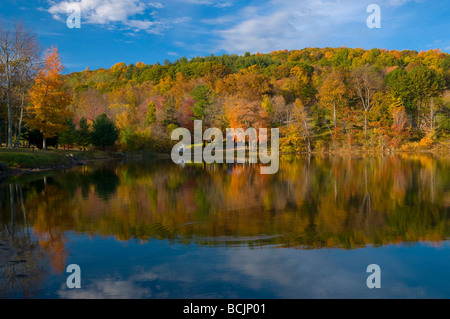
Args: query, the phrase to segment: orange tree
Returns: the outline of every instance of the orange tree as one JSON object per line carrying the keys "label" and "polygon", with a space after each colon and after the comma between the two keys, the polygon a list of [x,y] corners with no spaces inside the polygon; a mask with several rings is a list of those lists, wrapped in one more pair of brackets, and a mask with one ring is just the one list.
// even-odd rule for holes
{"label": "orange tree", "polygon": [[64,81],[61,72],[63,69],[57,48],[53,48],[46,51],[44,60],[44,67],[38,73],[33,86],[29,91],[30,99],[29,116],[27,120],[27,125],[32,129],[36,129],[43,133],[43,149],[46,150],[46,139],[53,137],[67,129],[66,123],[73,115],[67,108],[71,102],[70,95],[63,89]]}

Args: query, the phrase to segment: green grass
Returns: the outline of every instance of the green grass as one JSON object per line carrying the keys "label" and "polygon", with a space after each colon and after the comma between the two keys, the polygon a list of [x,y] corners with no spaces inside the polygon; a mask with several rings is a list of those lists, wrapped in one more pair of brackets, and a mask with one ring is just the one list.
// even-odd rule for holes
{"label": "green grass", "polygon": [[51,151],[47,151],[35,150],[34,152],[31,150],[24,150],[8,149],[2,148],[0,151],[0,163],[4,163],[7,167],[12,168],[30,168],[47,167],[67,163],[68,159],[62,154]]}

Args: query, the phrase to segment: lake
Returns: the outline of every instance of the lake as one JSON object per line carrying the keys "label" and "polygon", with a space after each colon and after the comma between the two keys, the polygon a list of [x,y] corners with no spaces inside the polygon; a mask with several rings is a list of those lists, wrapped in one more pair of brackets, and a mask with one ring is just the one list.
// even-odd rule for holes
{"label": "lake", "polygon": [[[199,164],[177,165],[168,160],[113,162],[95,162],[68,170],[43,172],[3,180],[0,196],[0,298],[273,298],[277,299],[318,298],[450,298],[450,157],[400,154],[388,156],[281,157],[279,172],[273,175],[261,175],[259,164]],[[68,289],[66,267],[75,263],[81,268],[81,289]],[[381,288],[368,289],[367,282],[369,264],[378,264],[381,270]]]}

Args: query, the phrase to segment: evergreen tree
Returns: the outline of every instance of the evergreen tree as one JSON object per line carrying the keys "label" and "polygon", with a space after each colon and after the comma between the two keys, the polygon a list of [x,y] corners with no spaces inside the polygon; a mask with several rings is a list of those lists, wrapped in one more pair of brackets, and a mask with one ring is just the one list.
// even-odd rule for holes
{"label": "evergreen tree", "polygon": [[83,117],[83,118],[80,119],[79,125],[79,129],[77,130],[76,139],[78,145],[83,147],[84,150],[90,143],[90,135],[91,135],[90,131],[90,127],[88,123],[87,124],[87,119]]}
{"label": "evergreen tree", "polygon": [[196,100],[194,109],[193,107],[194,120],[204,120],[205,116],[207,113],[210,107],[214,102],[215,97],[215,93],[210,90],[208,86],[204,85],[199,85],[191,92],[191,96]]}
{"label": "evergreen tree", "polygon": [[92,144],[98,147],[102,147],[103,151],[107,146],[113,146],[117,139],[118,139],[119,133],[114,124],[107,116],[105,112],[96,118],[93,124],[93,130],[91,134],[91,140]]}
{"label": "evergreen tree", "polygon": [[69,148],[75,143],[76,139],[76,134],[77,134],[75,126],[71,117],[67,122],[66,127],[67,125],[67,129],[59,134],[58,138],[58,142],[61,146],[62,144],[65,150],[65,146],[69,146]]}

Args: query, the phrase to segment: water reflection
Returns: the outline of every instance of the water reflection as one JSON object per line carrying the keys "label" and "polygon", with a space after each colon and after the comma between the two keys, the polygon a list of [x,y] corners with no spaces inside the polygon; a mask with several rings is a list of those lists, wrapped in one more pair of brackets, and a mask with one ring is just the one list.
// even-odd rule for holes
{"label": "water reflection", "polygon": [[67,233],[109,236],[122,240],[138,239],[144,242],[153,239],[161,239],[173,243],[220,247],[288,247],[310,249],[327,247],[351,249],[361,247],[426,241],[440,246],[449,236],[450,179],[448,158],[434,158],[430,156],[399,155],[386,157],[349,157],[315,158],[285,157],[280,160],[280,171],[274,175],[261,175],[258,164],[175,165],[169,161],[116,163],[99,163],[66,171],[27,176],[4,181],[1,191],[0,231],[2,240],[10,246],[8,261],[0,266],[2,291],[26,291],[27,278],[35,282],[44,280],[47,273],[63,273],[69,254]]}
{"label": "water reflection", "polygon": [[12,184],[2,187],[0,223],[0,297],[15,298],[20,297],[29,298],[34,297],[35,287],[43,283],[47,273],[44,265],[46,256],[39,242],[31,235],[32,222],[30,222],[24,199],[23,191],[20,184]]}

